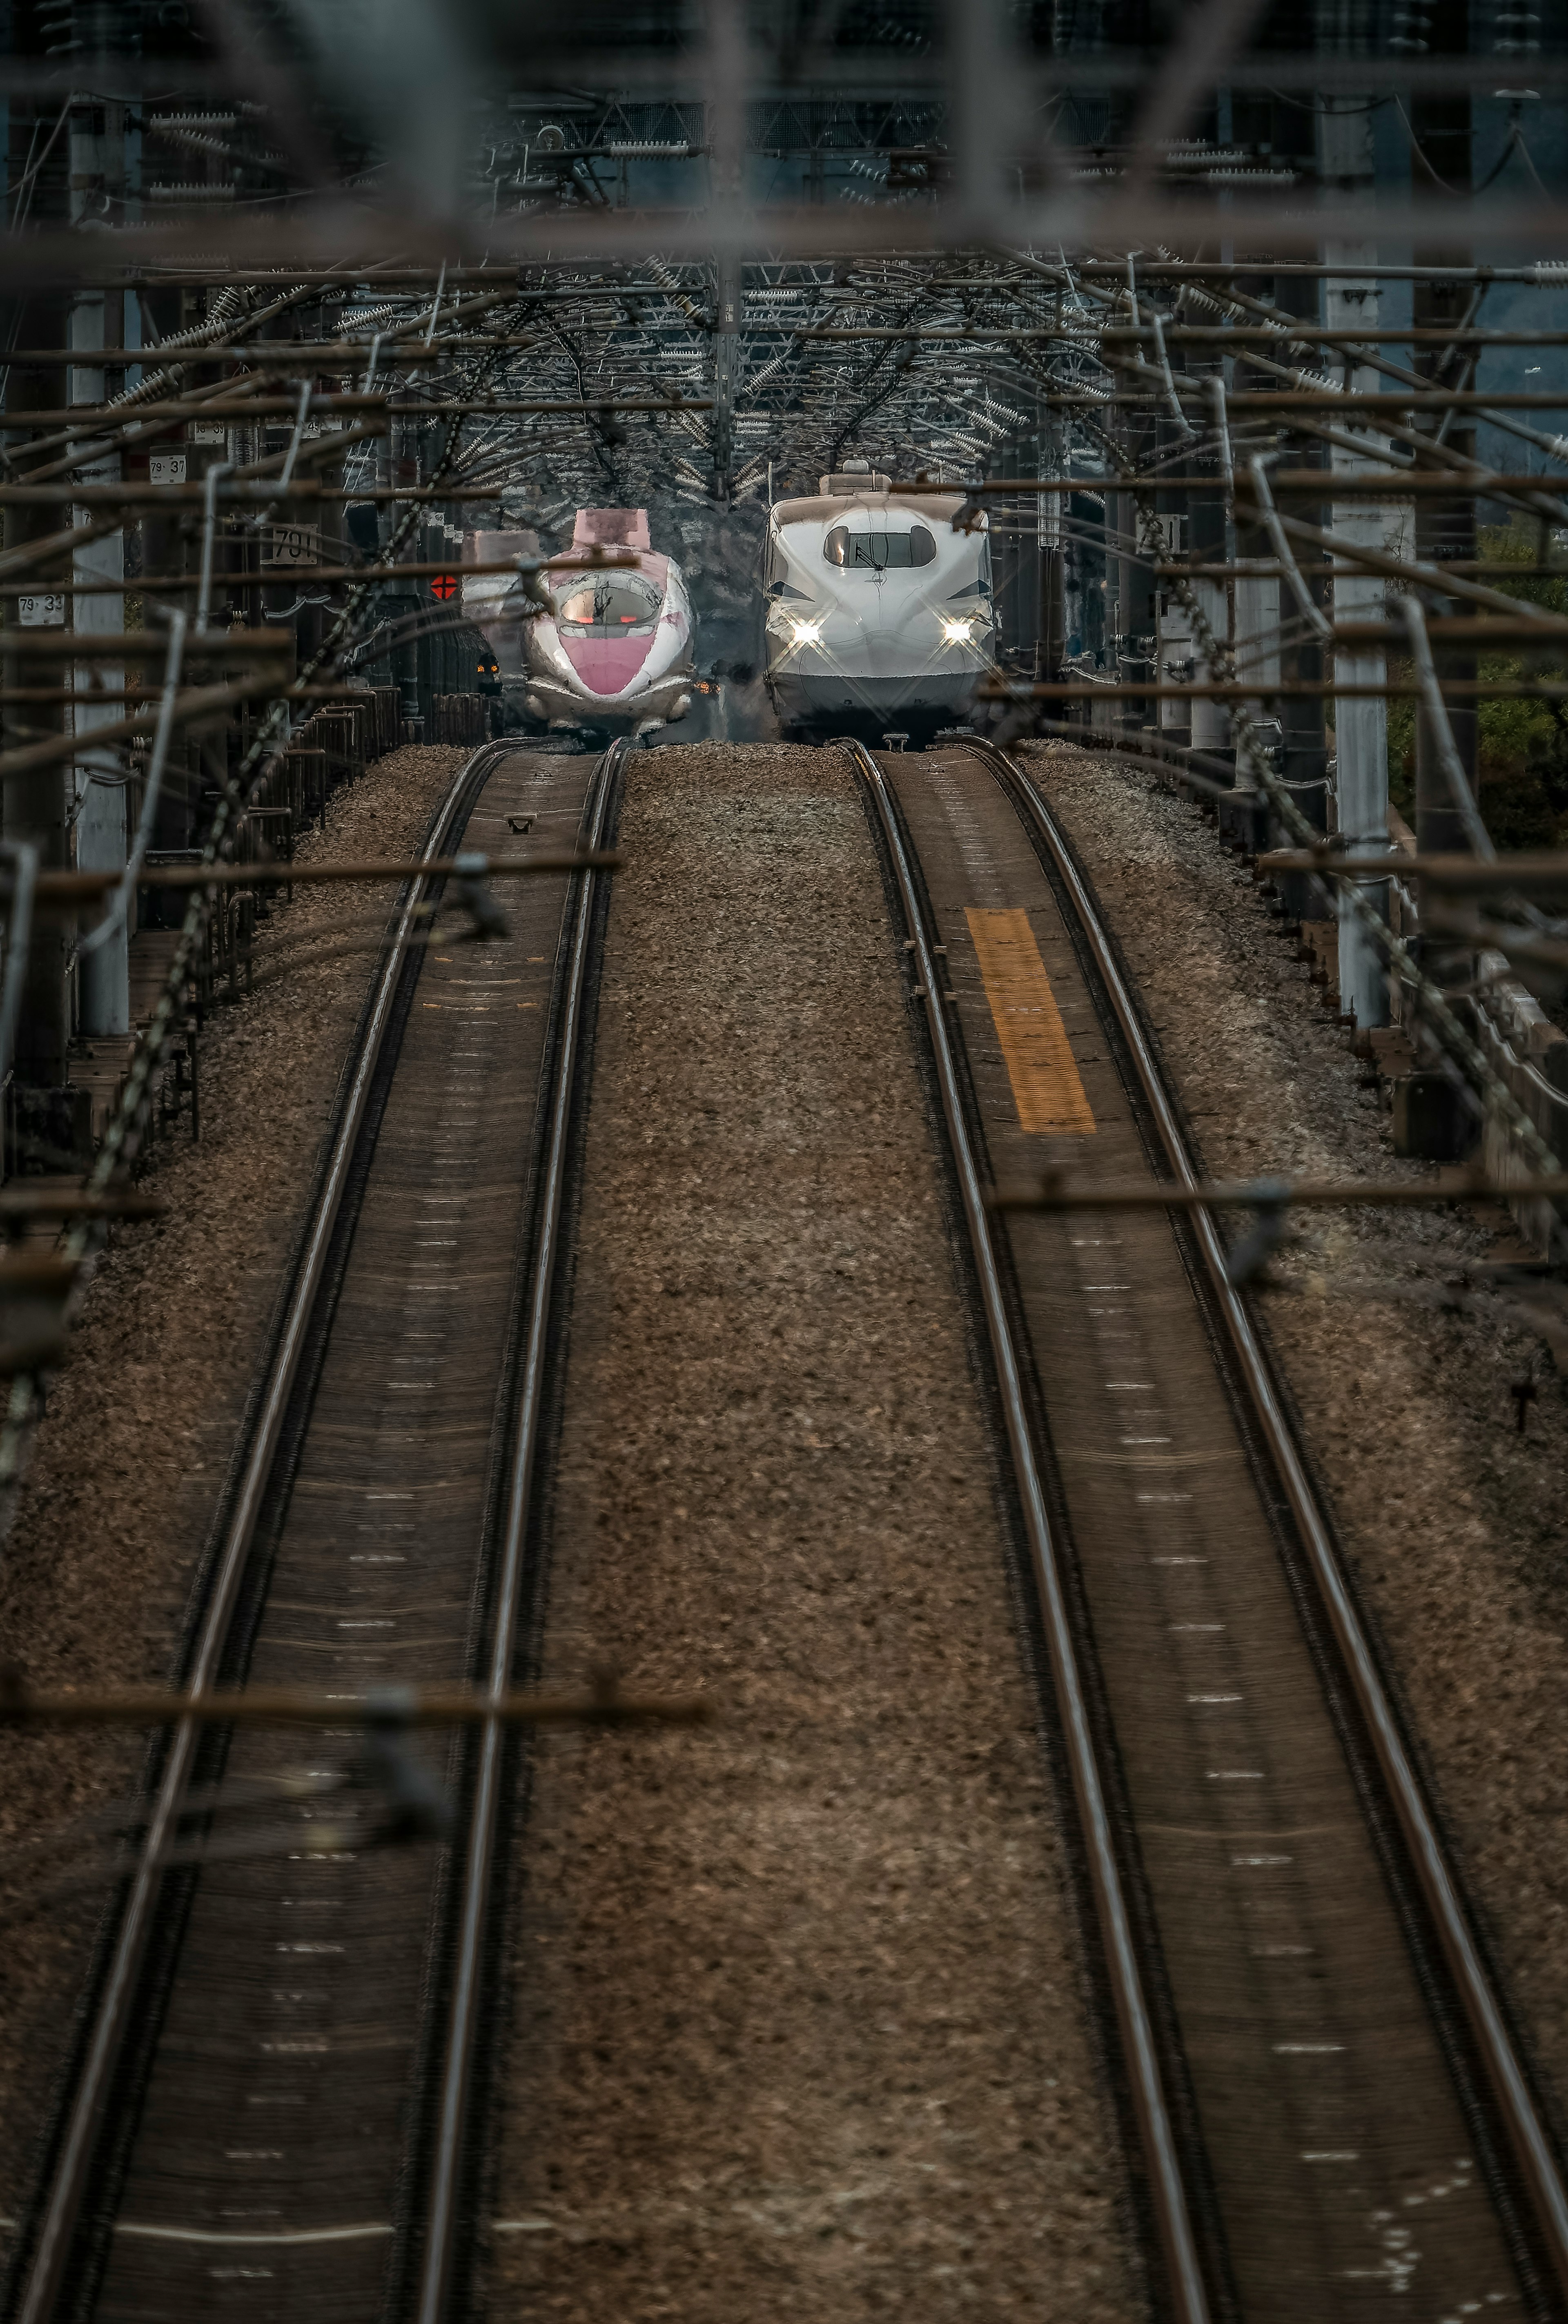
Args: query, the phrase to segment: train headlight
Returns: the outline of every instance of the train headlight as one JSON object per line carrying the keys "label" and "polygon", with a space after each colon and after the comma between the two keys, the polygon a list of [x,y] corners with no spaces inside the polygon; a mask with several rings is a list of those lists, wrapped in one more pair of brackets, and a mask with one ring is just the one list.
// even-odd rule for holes
{"label": "train headlight", "polygon": [[945,641],[952,643],[969,643],[972,638],[972,626],[970,618],[955,619],[944,617],[942,622],[942,630]]}
{"label": "train headlight", "polygon": [[821,621],[807,621],[794,620],[790,623],[792,643],[798,646],[819,643],[821,639],[822,626]]}

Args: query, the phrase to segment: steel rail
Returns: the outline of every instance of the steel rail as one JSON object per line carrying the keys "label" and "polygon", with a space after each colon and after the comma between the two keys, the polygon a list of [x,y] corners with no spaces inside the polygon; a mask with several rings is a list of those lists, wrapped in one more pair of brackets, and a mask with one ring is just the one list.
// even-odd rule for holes
{"label": "steel rail", "polygon": [[[447,2309],[466,2153],[474,2050],[481,2007],[486,1923],[495,1863],[507,1723],[502,1713],[511,1684],[527,1570],[526,1554],[547,1383],[551,1306],[561,1242],[574,1102],[587,1010],[586,995],[599,873],[591,864],[578,874],[569,952],[563,984],[549,1119],[538,1194],[524,1337],[487,1657],[487,1686],[493,1710],[483,1721],[467,1832],[431,2154],[423,2211],[424,2235],[414,2311],[419,2324],[438,2324]],[[631,744],[623,740],[612,744],[601,761],[580,833],[588,851],[599,851],[614,787]]]}
{"label": "steel rail", "polygon": [[1132,2098],[1148,2164],[1149,2198],[1168,2273],[1171,2310],[1180,2324],[1208,2324],[1213,2312],[1204,2279],[1113,1835],[1057,1548],[1028,1422],[1020,1361],[1009,1321],[977,1157],[964,1114],[958,1076],[936,982],[936,962],[906,844],[882,770],[862,743],[844,741],[874,808],[895,875],[922,988],[942,1104],[980,1289],[1076,1802]]}
{"label": "steel rail", "polygon": [[[1362,1718],[1424,1900],[1532,2206],[1534,2220],[1562,2292],[1568,2298],[1568,2200],[1562,2168],[1496,1995],[1423,1784],[1410,1757],[1380,1672],[1246,1303],[1229,1277],[1226,1253],[1213,1212],[1200,1204],[1188,1213],[1229,1340],[1316,1585],[1354,1702]],[[1189,1193],[1200,1185],[1158,1060],[1139,1020],[1099,909],[1047,802],[1028,772],[995,745],[979,738],[963,745],[988,765],[1044,844],[1103,984],[1174,1178]]]}
{"label": "steel rail", "polygon": [[[403,896],[372,1005],[362,1025],[338,1127],[279,1338],[187,1673],[187,1690],[199,1694],[215,1685],[232,1625],[251,1546],[297,1372],[424,886],[424,876],[410,881]],[[62,2288],[98,2137],[155,1916],[167,1854],[206,1726],[189,1715],[175,1727],[143,1830],[138,1862],[119,1921],[88,2043],[76,2082],[27,2279],[15,2314],[15,2324],[50,2324]],[[427,860],[441,857],[454,820],[482,761],[494,751],[487,745],[458,770],[422,851]]]}

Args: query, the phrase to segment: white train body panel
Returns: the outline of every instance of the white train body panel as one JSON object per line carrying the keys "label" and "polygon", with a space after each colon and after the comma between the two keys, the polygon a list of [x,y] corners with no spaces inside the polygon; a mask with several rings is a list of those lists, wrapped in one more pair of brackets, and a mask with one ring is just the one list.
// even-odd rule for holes
{"label": "white train body panel", "polygon": [[[541,573],[551,607],[522,623],[521,644],[529,715],[555,725],[627,732],[654,727],[684,715],[691,705],[695,622],[682,571],[675,560],[650,549],[644,512],[585,511],[578,512],[573,548],[548,563]],[[591,562],[595,549],[606,561]]]}
{"label": "white train body panel", "polygon": [[818,497],[778,503],[770,512],[762,584],[767,596],[767,683],[784,726],[831,730],[835,725],[930,726],[963,716],[992,661],[994,635],[989,542],[980,518],[975,531],[954,530],[952,520],[964,505],[963,496],[902,498],[889,493],[882,476],[845,473],[824,478]]}

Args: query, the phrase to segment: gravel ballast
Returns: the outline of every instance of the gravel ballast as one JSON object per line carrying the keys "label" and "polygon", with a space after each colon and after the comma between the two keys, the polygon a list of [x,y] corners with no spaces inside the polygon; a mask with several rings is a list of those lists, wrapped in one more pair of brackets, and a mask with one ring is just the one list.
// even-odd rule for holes
{"label": "gravel ballast", "polygon": [[[192,1145],[186,1120],[163,1134],[145,1185],[171,1205],[168,1217],[116,1230],[97,1267],[67,1362],[54,1381],[0,1563],[0,1629],[6,1655],[42,1689],[115,1687],[162,1680],[171,1668],[189,1590],[308,1189],[338,1076],[395,889],[299,888],[258,929],[254,994],[210,1012],[201,1039],[202,1138]],[[103,1894],[101,1880],[32,1911],[30,1900],[62,1869],[91,1857],[90,1837],[51,1853],[50,1838],[125,1794],[142,1765],[139,1734],[12,1734],[0,1737],[0,1834],[8,1925],[0,1950],[0,2214],[14,2216],[30,2181],[52,2083],[65,2055]],[[409,854],[467,751],[434,746],[392,752],[329,802],[325,830],[300,838],[299,862]],[[364,936],[364,949],[330,951],[348,935]]]}
{"label": "gravel ballast", "polygon": [[[1466,1265],[1517,1245],[1505,1213],[1360,1209],[1306,1214],[1304,1246],[1277,1264],[1290,1287],[1263,1300],[1264,1315],[1353,1572],[1407,1708],[1439,1805],[1562,2126],[1568,2083],[1568,1852],[1563,1844],[1568,1797],[1568,1555],[1562,1509],[1568,1447],[1568,1392],[1537,1336],[1508,1319],[1503,1299],[1467,1284]],[[1252,881],[1184,798],[1152,788],[1148,774],[1065,744],[1028,752],[1089,871],[1154,1021],[1204,1166],[1213,1176],[1408,1176],[1428,1167],[1393,1157],[1386,1106],[1267,914]],[[1526,1379],[1535,1392],[1520,1434],[1513,1386]]]}
{"label": "gravel ballast", "polygon": [[1012,1618],[988,1440],[971,1373],[936,1163],[876,862],[844,755],[831,750],[709,745],[640,754],[631,772],[600,1009],[543,1663],[550,1684],[609,1660],[638,1688],[715,1692],[725,1716],[708,1731],[549,1737],[535,1757],[510,1940],[511,2017],[500,2061],[488,2298],[496,2312],[724,2324],[771,2313],[835,2324],[871,2314],[1123,2319],[1143,2309],[1122,2227],[1123,2177],[1088,2023],[1065,1859]]}

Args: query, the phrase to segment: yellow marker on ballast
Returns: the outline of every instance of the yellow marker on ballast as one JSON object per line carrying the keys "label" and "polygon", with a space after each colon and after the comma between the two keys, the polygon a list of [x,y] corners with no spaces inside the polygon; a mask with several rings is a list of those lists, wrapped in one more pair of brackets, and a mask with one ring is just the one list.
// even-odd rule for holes
{"label": "yellow marker on ballast", "polygon": [[1029,1134],[1082,1135],[1095,1133],[1096,1125],[1028,917],[1024,909],[968,909],[966,917],[1023,1131]]}

